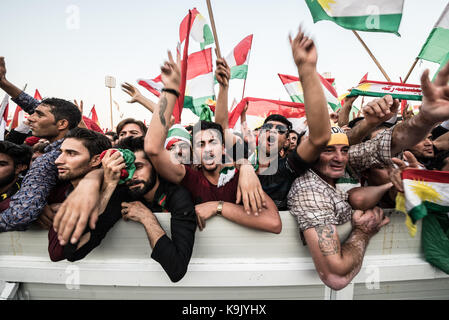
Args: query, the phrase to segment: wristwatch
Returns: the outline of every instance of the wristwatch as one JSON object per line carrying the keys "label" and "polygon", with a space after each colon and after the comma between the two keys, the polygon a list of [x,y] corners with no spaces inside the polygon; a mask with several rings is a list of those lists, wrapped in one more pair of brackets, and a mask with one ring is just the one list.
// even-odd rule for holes
{"label": "wristwatch", "polygon": [[222,215],[223,203],[224,203],[223,201],[219,201],[216,212],[217,215]]}

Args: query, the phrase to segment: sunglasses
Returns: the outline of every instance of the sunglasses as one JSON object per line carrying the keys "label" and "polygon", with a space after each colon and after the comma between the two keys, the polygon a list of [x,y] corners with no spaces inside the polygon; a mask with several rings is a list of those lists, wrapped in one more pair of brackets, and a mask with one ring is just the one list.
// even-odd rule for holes
{"label": "sunglasses", "polygon": [[280,134],[285,134],[288,132],[288,128],[286,126],[280,125],[274,125],[270,123],[265,123],[261,128],[261,130],[268,131],[274,128]]}

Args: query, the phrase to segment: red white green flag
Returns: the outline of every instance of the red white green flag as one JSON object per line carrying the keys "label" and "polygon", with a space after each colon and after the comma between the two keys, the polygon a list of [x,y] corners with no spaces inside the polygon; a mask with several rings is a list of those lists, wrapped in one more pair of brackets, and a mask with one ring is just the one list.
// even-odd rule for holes
{"label": "red white green flag", "polygon": [[9,96],[10,95],[6,94],[5,95],[0,106],[0,141],[3,141],[4,139],[5,130],[7,125],[7,119],[9,103]]}
{"label": "red white green flag", "polygon": [[233,50],[225,59],[229,66],[231,71],[231,75],[230,79],[246,79],[247,77],[249,60],[253,37],[252,34],[243,39]]}
{"label": "red white green flag", "polygon": [[137,83],[145,88],[156,96],[159,97],[164,86],[161,80],[161,75],[160,75],[153,79],[139,79],[138,78]]}
{"label": "red white green flag", "polygon": [[368,31],[373,32],[390,32],[399,35],[398,31],[402,16],[404,0],[306,0],[306,3],[312,15],[314,23],[323,20],[330,20],[344,28],[352,30]]}
{"label": "red white green flag", "polygon": [[[294,76],[286,75],[282,74],[278,74],[280,79],[293,102],[304,103],[303,90],[299,78]],[[335,79],[327,79],[323,78],[320,74],[318,74],[321,82],[326,99],[328,103],[330,113],[333,112],[342,106],[341,105],[337,93],[333,85]]]}
{"label": "red white green flag", "polygon": [[402,172],[402,176],[404,188],[404,193],[398,193],[396,200],[396,209],[407,213],[407,226],[412,236],[416,233],[416,222],[426,216],[430,211],[446,213],[449,212],[449,172],[412,169],[407,169]]}
{"label": "red white green flag", "polygon": [[248,108],[246,112],[246,116],[248,128],[253,129],[260,127],[268,116],[272,114],[279,114],[285,116],[288,120],[292,122],[293,128],[301,130],[305,128],[305,111],[304,104],[300,103],[289,102],[256,98],[246,97],[239,103],[235,107],[229,114],[229,127],[232,128],[239,122],[240,116],[244,108],[248,103]]}
{"label": "red white green flag", "polygon": [[361,81],[357,87],[352,89],[350,93],[347,97],[350,97],[358,95],[359,96],[382,97],[386,95],[390,95],[394,98],[400,99],[422,101],[422,91],[420,85],[417,85],[404,83],[384,82],[368,80]]}

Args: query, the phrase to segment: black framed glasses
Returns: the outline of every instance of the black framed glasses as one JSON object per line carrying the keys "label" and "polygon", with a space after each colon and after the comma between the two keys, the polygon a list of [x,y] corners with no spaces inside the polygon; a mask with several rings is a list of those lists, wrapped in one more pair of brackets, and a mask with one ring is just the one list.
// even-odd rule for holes
{"label": "black framed glasses", "polygon": [[288,128],[286,126],[277,124],[278,125],[274,125],[270,123],[265,123],[261,128],[261,130],[268,131],[269,131],[274,128],[279,134],[285,134],[288,132]]}

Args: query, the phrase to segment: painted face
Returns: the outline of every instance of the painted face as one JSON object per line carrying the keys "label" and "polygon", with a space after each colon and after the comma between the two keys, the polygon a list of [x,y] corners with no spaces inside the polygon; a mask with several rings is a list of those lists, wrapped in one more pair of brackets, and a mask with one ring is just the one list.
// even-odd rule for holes
{"label": "painted face", "polygon": [[433,143],[431,139],[431,135],[429,134],[426,138],[411,148],[410,150],[416,157],[425,158],[430,158],[434,157]]}
{"label": "painted face", "polygon": [[135,137],[144,136],[144,134],[141,129],[137,124],[133,123],[129,123],[125,125],[120,132],[119,136],[119,140],[123,139],[127,137],[131,136]]}
{"label": "painted face", "polygon": [[16,172],[14,164],[14,160],[8,155],[6,154],[0,153],[0,188],[2,188],[8,185],[13,182],[16,177]]}
{"label": "painted face", "polygon": [[214,129],[207,129],[194,133],[194,143],[193,147],[194,155],[194,159],[195,163],[201,163],[203,169],[211,172],[217,169],[218,165],[222,163],[222,159],[224,152],[224,146],[221,141],[220,136],[220,132]]}
{"label": "painted face", "polygon": [[170,152],[176,163],[186,164],[190,164],[190,159],[191,151],[190,146],[187,142],[183,141],[178,141],[173,144],[170,148]]}
{"label": "painted face", "polygon": [[345,145],[332,145],[327,147],[320,155],[319,162],[313,167],[323,176],[332,179],[336,179],[342,177],[344,174],[347,162],[348,162],[348,154],[349,146]]}
{"label": "painted face", "polygon": [[268,156],[276,154],[282,149],[287,140],[287,136],[288,130],[287,126],[281,122],[275,121],[269,121],[261,127],[259,135],[259,146],[261,147],[261,151]]}
{"label": "painted face", "polygon": [[28,122],[33,135],[37,137],[49,139],[56,137],[60,133],[58,129],[57,121],[56,121],[54,116],[51,112],[51,107],[44,104],[40,104],[35,110],[33,114],[28,117]]}
{"label": "painted face", "polygon": [[70,181],[72,182],[80,179],[99,164],[99,154],[91,158],[88,149],[83,145],[82,141],[74,138],[66,138],[61,146],[61,155],[54,161],[58,169],[58,176],[61,181]]}
{"label": "painted face", "polygon": [[140,150],[134,153],[136,157],[135,162],[136,169],[131,180],[129,180],[126,184],[129,190],[129,194],[135,198],[139,198],[149,192],[153,188],[156,183],[157,179],[157,174],[154,168],[150,162],[145,156],[144,151]]}

